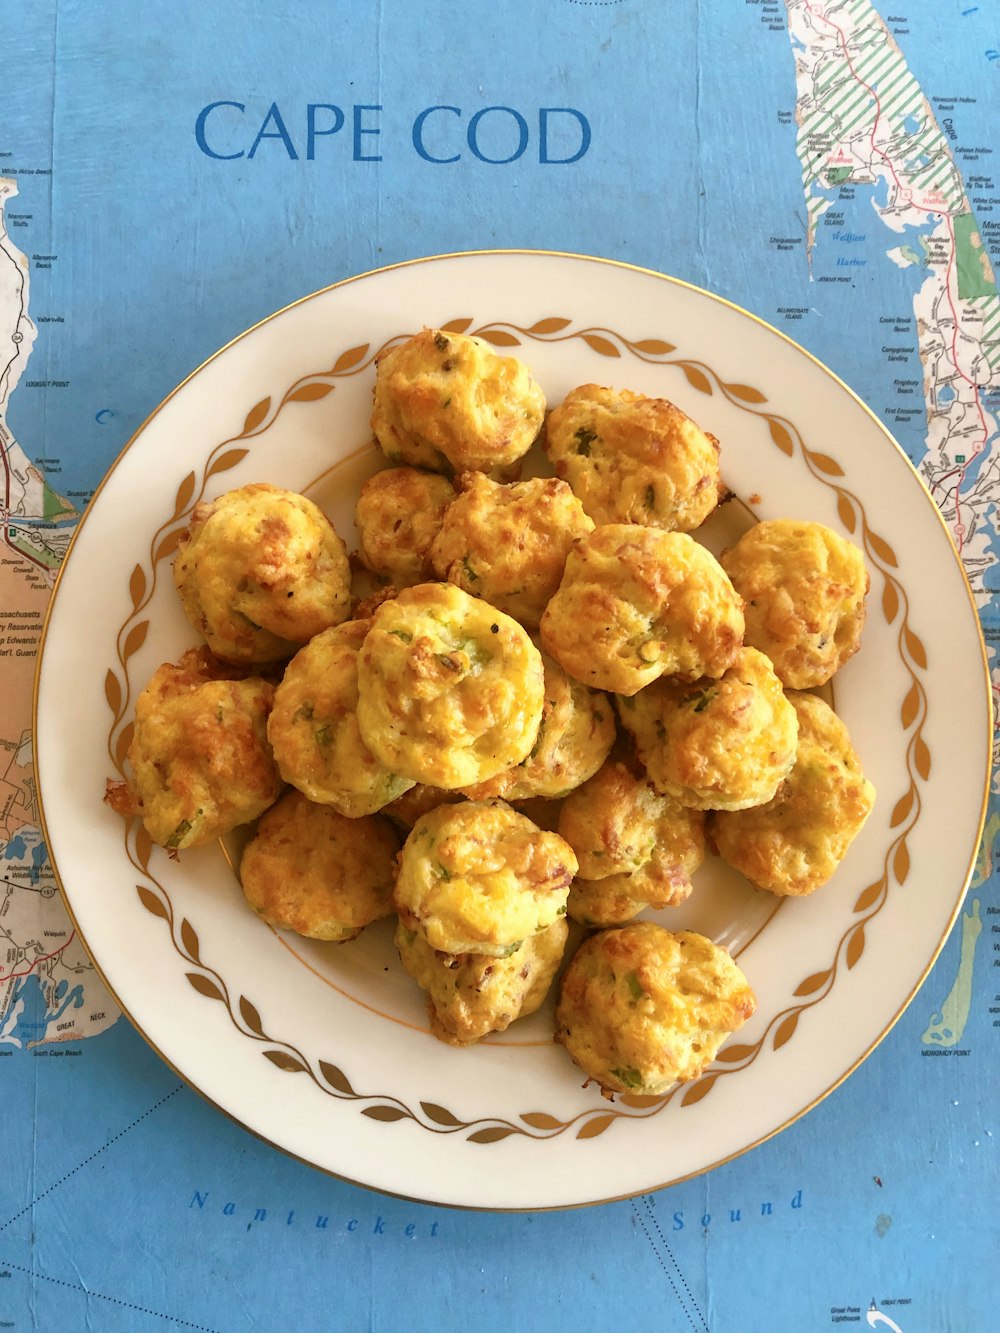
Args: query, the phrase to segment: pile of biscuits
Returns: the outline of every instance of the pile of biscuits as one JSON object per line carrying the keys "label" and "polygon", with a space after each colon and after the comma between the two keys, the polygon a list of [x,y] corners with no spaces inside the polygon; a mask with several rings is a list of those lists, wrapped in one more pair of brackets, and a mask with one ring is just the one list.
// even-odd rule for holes
{"label": "pile of biscuits", "polygon": [[[204,644],[158,670],[137,703],[128,782],[109,784],[108,802],[173,853],[258,821],[239,868],[246,900],[269,924],[323,940],[344,941],[394,911],[401,964],[425,992],[433,1034],[457,1046],[476,1041],[540,1007],[564,962],[570,918],[588,931],[559,983],[555,1038],[605,1090],[653,1095],[700,1073],[756,1006],[751,987],[727,952],[702,936],[637,917],[684,902],[708,849],[764,890],[783,895],[809,894],[832,877],[875,800],[842,722],[816,693],[859,646],[868,580],[860,550],[818,522],[761,521],[718,560],[691,535],[723,497],[718,442],[669,401],[584,384],[550,412],[528,368],[476,338],[428,329],[386,351],[376,365],[372,432],[389,465],[364,484],[356,505],[358,548],[352,557],[322,511],[307,498],[258,482],[196,507],[173,568],[182,606]],[[522,458],[539,438],[556,475],[518,480]],[[377,582],[375,592],[352,597],[352,566]]]}

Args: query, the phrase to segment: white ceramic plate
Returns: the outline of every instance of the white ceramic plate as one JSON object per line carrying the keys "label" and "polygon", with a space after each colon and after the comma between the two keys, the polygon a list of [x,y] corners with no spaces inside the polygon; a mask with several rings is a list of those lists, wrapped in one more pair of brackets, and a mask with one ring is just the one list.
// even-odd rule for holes
{"label": "white ceramic plate", "polygon": [[[939,514],[903,454],[854,394],[798,346],[737,307],[674,280],[609,262],[552,254],[504,252],[441,257],[378,271],[319,292],[257,325],[206,363],[154,412],[111,469],[80,526],[56,590],[44,640],[36,700],[36,757],[49,849],[74,920],[113,994],[149,1042],[196,1089],[256,1134],[326,1171],[386,1191],[439,1203],[495,1208],[544,1208],[607,1200],[674,1182],[730,1158],[786,1126],[837,1085],[881,1039],[924,979],[957,913],[979,840],[989,771],[990,704],[982,641],[968,588]],[[308,492],[325,507],[350,545],[356,490],[380,463],[367,439],[374,357],[382,346],[427,324],[477,333],[528,362],[552,401],[589,380],[672,398],[722,441],[724,478],[756,516],[816,518],[863,545],[872,582],[863,648],[835,679],[834,698],[879,795],[875,812],[832,882],[808,900],[771,900],[712,862],[688,904],[663,919],[710,934],[733,948],[758,995],[759,1010],[702,1079],[662,1099],[603,1098],[551,1040],[551,1008],[472,1049],[454,1050],[429,1036],[420,993],[398,967],[387,922],[343,947],[278,936],[249,911],[221,850],[204,847],[173,860],[101,804],[106,778],[119,776],[135,696],[159,662],[173,660],[194,640],[178,606],[169,569],[175,539],[196,500],[257,479]]]}

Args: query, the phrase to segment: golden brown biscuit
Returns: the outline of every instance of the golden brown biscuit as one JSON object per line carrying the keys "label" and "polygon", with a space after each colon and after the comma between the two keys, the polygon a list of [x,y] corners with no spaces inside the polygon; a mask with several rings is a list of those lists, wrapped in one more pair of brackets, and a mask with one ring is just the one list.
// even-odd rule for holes
{"label": "golden brown biscuit", "polygon": [[566,798],[560,812],[559,831],[577,855],[580,871],[569,892],[568,916],[584,925],[601,927],[624,924],[649,906],[658,909],[680,905],[692,892],[691,877],[705,858],[704,815],[681,806],[672,798],[655,793],[644,776],[638,777],[624,763],[609,760],[596,775]]}
{"label": "golden brown biscuit", "polygon": [[576,953],[563,977],[556,1014],[556,1038],[580,1067],[604,1087],[615,1092],[660,1095],[676,1082],[694,1079],[710,1064],[724,1040],[752,1015],[757,1003],[747,980],[726,951],[700,935],[686,931],[675,934],[652,922],[638,922],[591,936]]}
{"label": "golden brown biscuit", "polygon": [[573,544],[560,586],[541,619],[541,645],[570,675],[596,688],[630,696],[664,674],[694,679],[704,676],[721,676],[734,660],[742,640],[744,622],[740,598],[715,558],[688,535],[629,524],[608,524]]}
{"label": "golden brown biscuit", "polygon": [[309,499],[264,483],[254,483],[226,493],[213,502],[196,505],[172,569],[185,614],[217,656],[227,661],[260,663],[284,660],[318,632],[347,618],[350,599],[350,572],[345,547],[326,515]]}
{"label": "golden brown biscuit", "polygon": [[408,779],[451,790],[487,779],[526,758],[535,742],[543,706],[543,672],[540,654],[521,625],[494,608],[448,584],[420,584],[379,607],[360,652],[358,721],[363,741],[387,769]]}
{"label": "golden brown biscuit", "polygon": [[408,929],[401,923],[397,926],[396,943],[403,967],[427,993],[427,1009],[433,1035],[455,1046],[472,1043],[493,1032],[504,1032],[514,1020],[534,1013],[544,1001],[563,955],[569,930],[564,919],[559,919],[546,929],[530,937],[505,958],[479,954],[449,955],[434,951],[417,931]]}
{"label": "golden brown biscuit", "polygon": [[268,737],[282,777],[316,803],[332,805],[342,815],[353,818],[374,813],[412,787],[411,780],[396,775],[378,761],[361,739],[356,714],[358,699],[357,672],[358,655],[371,621],[354,619],[320,633],[294,656],[277,688],[268,725]]}
{"label": "golden brown biscuit", "polygon": [[578,865],[568,845],[554,833],[541,831],[526,817],[499,800],[440,806],[416,822],[401,851],[394,904],[406,928],[421,932],[431,949],[450,954],[475,953],[503,957],[565,914],[568,888]]}
{"label": "golden brown biscuit", "polygon": [[571,679],[551,658],[543,653],[544,699],[542,717],[535,743],[529,755],[521,764],[503,771],[487,781],[465,789],[465,794],[474,799],[497,797],[510,801],[523,801],[538,797],[557,799],[571,791],[594,774],[604,761],[612,746],[616,733],[614,708],[607,696]]}
{"label": "golden brown biscuit", "polygon": [[779,678],[789,688],[804,689],[824,684],[859,648],[865,616],[865,599],[870,583],[860,548],[817,522],[782,519],[758,522],[720,560],[745,602],[746,643],[761,650],[771,659]]}
{"label": "golden brown biscuit", "polygon": [[480,338],[426,329],[378,357],[371,426],[377,442],[393,464],[401,462],[441,472],[481,471],[497,477],[508,476],[538,436],[544,417],[545,397],[526,366],[514,357],[500,357]]}
{"label": "golden brown biscuit", "polygon": [[448,478],[407,466],[380,471],[363,484],[356,506],[356,524],[359,536],[358,554],[365,567],[400,588],[431,579],[433,572],[429,558],[430,548],[440,529],[445,512],[455,497],[455,490]]}
{"label": "golden brown biscuit", "polygon": [[824,701],[810,694],[790,692],[788,696],[799,718],[798,752],[795,766],[771,803],[745,811],[713,814],[709,833],[721,857],[759,887],[780,895],[806,895],[828,882],[869,816],[875,801],[875,789],[864,775],[844,724]]}
{"label": "golden brown biscuit", "polygon": [[719,443],[670,401],[589,384],[574,389],[548,417],[542,441],[559,477],[567,480],[588,514],[599,524],[628,522],[686,532],[698,527],[714,511],[722,491],[719,467]]}
{"label": "golden brown biscuit", "polygon": [[173,850],[204,844],[256,818],[278,798],[282,786],[266,736],[266,725],[274,694],[273,684],[216,662],[205,649],[187,651],[178,664],[162,664],[136,700],[134,734],[127,753],[132,772],[127,791],[110,791],[109,803],[121,814],[139,813],[152,841]]}
{"label": "golden brown biscuit", "polygon": [[448,509],[429,554],[435,573],[440,577],[493,604],[528,627],[536,629],[546,605],[559,587],[569,549],[574,539],[592,531],[594,526],[567,484],[554,478],[535,478],[510,485],[499,485],[480,473],[463,473],[459,480],[460,495]]}
{"label": "golden brown biscuit", "polygon": [[376,815],[349,820],[329,806],[314,804],[298,791],[291,791],[261,818],[255,837],[244,850],[239,873],[247,902],[268,924],[319,940],[342,942],[355,938],[367,924],[390,915],[398,837],[390,822]]}
{"label": "golden brown biscuit", "polygon": [[634,737],[637,751],[656,790],[696,809],[738,810],[770,801],[795,761],[798,726],[796,711],[786,698],[768,659],[754,648],[741,649],[735,664],[718,680],[703,680],[690,685],[660,680],[633,698],[617,700],[621,720]]}
{"label": "golden brown biscuit", "polygon": [[636,776],[627,764],[617,759],[607,761],[595,775],[569,795],[562,804],[559,820],[559,834],[571,845],[578,859],[580,878],[596,880],[615,874],[630,874],[645,865],[653,855],[657,840],[657,822],[667,808],[667,799],[654,791],[644,776]]}

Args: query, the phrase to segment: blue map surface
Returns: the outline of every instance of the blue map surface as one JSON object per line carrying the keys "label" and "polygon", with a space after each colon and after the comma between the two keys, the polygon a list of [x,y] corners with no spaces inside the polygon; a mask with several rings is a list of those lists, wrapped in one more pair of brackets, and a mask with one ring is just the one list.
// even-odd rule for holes
{"label": "blue map surface", "polygon": [[909,1333],[996,1327],[996,1062],[1000,1012],[1000,895],[993,857],[1000,812],[993,794],[980,858],[961,917],[923,988],[875,1053],[825,1101],[778,1137],[706,1175],[645,1197],[573,1212],[488,1216],[389,1199],[328,1178],[246,1134],[182,1084],[117,1012],[62,909],[40,831],[31,764],[31,675],[44,608],[75,523],[106,469],[155,405],[216,348],[285,303],[348,275],[416,256],[498,246],[600,254],[676,275],[735,301],[802,342],[874,408],[926,479],[965,563],[998,680],[998,437],[1000,433],[1000,183],[996,175],[1000,33],[997,5],[951,0],[747,0],[668,7],[654,0],[514,0],[502,5],[180,2],[158,7],[45,1],[0,10],[0,1135],[0,1330],[361,1328],[606,1329],[612,1321],[737,1333],[857,1324]]}

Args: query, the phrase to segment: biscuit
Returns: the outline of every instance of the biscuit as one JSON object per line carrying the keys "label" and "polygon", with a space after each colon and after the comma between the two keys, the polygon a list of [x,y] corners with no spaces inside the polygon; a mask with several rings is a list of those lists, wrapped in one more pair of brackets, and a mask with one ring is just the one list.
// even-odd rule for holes
{"label": "biscuit", "polygon": [[807,895],[829,881],[874,807],[875,787],[866,779],[845,725],[824,701],[811,694],[790,692],[788,696],[797,714],[800,728],[796,764],[772,801],[746,811],[713,814],[710,820],[710,835],[720,856],[758,887],[780,895]]}
{"label": "biscuit", "polygon": [[482,471],[500,479],[511,475],[540,432],[545,410],[544,394],[526,366],[516,358],[498,356],[482,338],[426,329],[378,357],[371,427],[376,441],[391,463],[404,463],[440,472]]}
{"label": "biscuit", "polygon": [[196,505],[173,566],[174,578],[186,616],[216,656],[228,661],[263,663],[283,660],[320,631],[347,619],[350,601],[350,573],[346,549],[326,515],[309,499],[264,483],[254,483],[226,493],[213,502]]}
{"label": "biscuit", "polygon": [[865,617],[865,600],[870,581],[860,548],[820,523],[786,519],[758,522],[720,560],[745,602],[746,643],[763,651],[770,658],[781,682],[790,688],[805,689],[824,684],[858,649]]}
{"label": "biscuit", "polygon": [[592,776],[602,765],[614,742],[616,732],[614,708],[607,696],[572,679],[550,658],[543,653],[544,704],[536,741],[529,755],[520,765],[507,769],[488,780],[465,789],[465,794],[473,799],[497,797],[510,801],[523,801],[539,797],[552,800],[562,797]]}
{"label": "biscuit", "polygon": [[744,624],[741,600],[716,559],[688,535],[628,524],[608,524],[573,544],[560,587],[544,612],[540,629],[542,646],[570,675],[596,688],[630,696],[664,674],[694,679],[704,676],[720,677],[733,661],[742,641]]}
{"label": "biscuit", "polygon": [[558,830],[577,855],[580,869],[568,896],[568,916],[583,925],[601,927],[624,924],[648,907],[660,909],[680,905],[692,892],[691,877],[703,862],[705,851],[704,815],[653,791],[645,777],[638,777],[623,762],[610,761],[589,781],[568,796],[561,806]]}
{"label": "biscuit", "polygon": [[742,648],[734,665],[717,680],[704,680],[689,684],[661,680],[632,698],[617,700],[620,719],[633,736],[639,756],[656,790],[696,809],[738,810],[770,801],[794,764],[798,730],[797,712],[785,696],[768,659],[754,648]]}
{"label": "biscuit", "polygon": [[690,931],[673,933],[652,922],[636,922],[621,928],[603,931],[588,938],[574,956],[563,976],[557,1008],[555,1036],[582,1070],[611,1092],[659,1096],[676,1082],[694,1079],[711,1063],[722,1043],[752,1015],[757,1003],[746,978],[724,949]]}
{"label": "biscuit", "polygon": [[332,805],[342,815],[353,818],[374,813],[412,787],[411,780],[396,775],[378,761],[361,739],[356,714],[358,699],[357,672],[358,655],[371,621],[354,619],[320,633],[294,656],[277,688],[268,724],[268,737],[282,777],[316,803]]}
{"label": "biscuit", "polygon": [[589,533],[595,527],[568,486],[555,478],[534,478],[511,485],[499,485],[480,473],[463,473],[458,482],[461,494],[448,509],[429,553],[435,574],[494,605],[530,628],[537,628],[544,609],[559,586],[569,549],[575,538]]}
{"label": "biscuit", "polygon": [[442,806],[419,819],[405,841],[400,857],[394,904],[405,927],[420,932],[432,950],[450,954],[475,953],[503,957],[565,914],[567,892],[578,865],[570,848],[558,835],[538,829],[529,819],[499,800]]}
{"label": "biscuit", "polygon": [[245,849],[239,869],[243,890],[249,904],[268,924],[319,940],[341,942],[355,938],[367,924],[390,915],[395,864],[399,840],[390,822],[377,815],[349,820],[329,806],[316,805],[298,791],[289,792],[261,818],[255,837]]}
{"label": "biscuit", "polygon": [[273,684],[217,663],[205,649],[188,651],[177,664],[162,664],[136,700],[134,732],[127,755],[132,771],[126,791],[109,792],[109,803],[121,814],[138,813],[152,841],[173,851],[203,844],[255,819],[277,799],[283,787],[265,733],[274,693]]}
{"label": "biscuit", "polygon": [[397,925],[396,944],[403,967],[427,993],[427,1010],[433,1035],[450,1044],[467,1045],[491,1033],[505,1031],[514,1020],[534,1013],[544,1001],[564,953],[569,928],[561,918],[546,929],[530,937],[505,958],[479,954],[449,955],[434,951],[419,932]]}
{"label": "biscuit", "polygon": [[377,609],[359,655],[357,720],[364,743],[389,771],[412,780],[450,790],[481,782],[526,758],[536,740],[544,702],[542,658],[524,628],[500,611],[448,584],[423,584],[407,589]]}
{"label": "biscuit", "polygon": [[433,573],[429,558],[430,548],[440,529],[445,512],[456,496],[451,481],[441,475],[408,467],[396,467],[378,472],[362,485],[356,508],[356,524],[359,536],[358,555],[364,567],[400,588],[431,579]]}
{"label": "biscuit", "polygon": [[714,510],[723,490],[719,467],[719,443],[670,401],[589,384],[574,389],[548,416],[542,442],[558,476],[567,481],[589,515],[597,524],[632,523],[686,532],[700,526]]}

